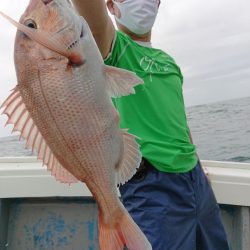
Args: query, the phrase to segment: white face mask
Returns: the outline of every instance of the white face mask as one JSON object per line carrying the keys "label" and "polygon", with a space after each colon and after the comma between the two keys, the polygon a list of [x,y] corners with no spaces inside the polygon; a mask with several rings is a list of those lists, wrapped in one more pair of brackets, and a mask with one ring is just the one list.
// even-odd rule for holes
{"label": "white face mask", "polygon": [[139,35],[144,34],[148,32],[152,29],[154,23],[158,12],[158,3],[160,3],[156,0],[124,0],[124,2],[118,2],[114,0],[113,1],[115,5],[116,3],[116,5],[120,11],[121,15],[120,18],[115,17],[118,23],[122,24],[124,26],[129,30],[134,33]]}

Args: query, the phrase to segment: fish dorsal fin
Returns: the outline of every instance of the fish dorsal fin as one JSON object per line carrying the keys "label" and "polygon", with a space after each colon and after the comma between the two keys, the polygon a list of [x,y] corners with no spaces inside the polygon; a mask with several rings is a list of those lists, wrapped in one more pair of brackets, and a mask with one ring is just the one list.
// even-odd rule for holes
{"label": "fish dorsal fin", "polygon": [[62,166],[52,152],[41,134],[38,129],[30,115],[24,103],[20,93],[16,87],[12,93],[6,100],[2,105],[1,108],[4,108],[3,114],[5,114],[9,117],[6,124],[13,124],[14,127],[12,132],[17,131],[21,132],[20,137],[26,141],[26,147],[36,151],[37,153],[37,159],[42,160],[44,165],[47,165],[48,170],[50,170],[52,174],[58,181],[71,184],[79,181],[76,178],[64,168]]}
{"label": "fish dorsal fin", "polygon": [[140,84],[143,84],[143,80],[136,75],[135,73],[122,69],[110,66],[105,65],[104,67],[106,75],[108,91],[112,97],[116,97],[123,96],[136,93],[135,92],[134,87]]}
{"label": "fish dorsal fin", "polygon": [[123,130],[123,136],[124,150],[123,157],[120,161],[118,166],[116,166],[117,172],[116,180],[118,185],[123,184],[129,180],[136,172],[140,164],[141,160],[141,154],[138,143],[135,141],[136,137],[133,135],[128,133],[127,130]]}

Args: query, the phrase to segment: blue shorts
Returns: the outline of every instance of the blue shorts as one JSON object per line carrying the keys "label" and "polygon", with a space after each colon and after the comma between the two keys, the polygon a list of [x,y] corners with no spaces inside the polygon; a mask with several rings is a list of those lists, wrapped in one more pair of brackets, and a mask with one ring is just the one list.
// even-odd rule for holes
{"label": "blue shorts", "polygon": [[144,167],[128,182],[124,185],[120,187],[122,201],[134,220],[145,234],[152,245],[153,250],[228,250],[229,248],[224,228],[221,220],[219,208],[210,184],[199,163],[194,169],[189,172],[180,174],[159,172],[144,159]]}

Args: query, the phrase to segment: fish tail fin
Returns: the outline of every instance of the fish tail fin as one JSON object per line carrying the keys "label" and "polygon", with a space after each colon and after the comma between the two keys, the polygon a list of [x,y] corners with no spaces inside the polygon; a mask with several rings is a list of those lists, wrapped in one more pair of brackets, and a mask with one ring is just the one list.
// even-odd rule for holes
{"label": "fish tail fin", "polygon": [[147,239],[143,233],[139,228],[125,209],[119,209],[112,217],[112,222],[106,223],[105,224],[104,219],[101,213],[99,215],[99,242],[101,250],[123,250],[125,246],[130,250],[152,250],[151,244],[149,243]]}

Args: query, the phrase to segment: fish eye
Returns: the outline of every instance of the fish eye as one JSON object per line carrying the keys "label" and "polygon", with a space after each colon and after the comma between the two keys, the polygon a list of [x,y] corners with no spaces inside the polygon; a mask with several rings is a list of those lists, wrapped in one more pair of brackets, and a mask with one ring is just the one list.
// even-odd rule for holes
{"label": "fish eye", "polygon": [[26,26],[33,29],[37,29],[37,25],[34,20],[30,19],[29,19],[25,21],[24,24]]}

